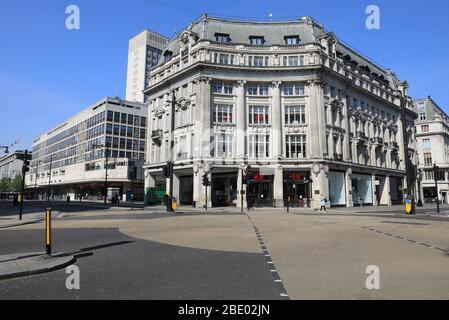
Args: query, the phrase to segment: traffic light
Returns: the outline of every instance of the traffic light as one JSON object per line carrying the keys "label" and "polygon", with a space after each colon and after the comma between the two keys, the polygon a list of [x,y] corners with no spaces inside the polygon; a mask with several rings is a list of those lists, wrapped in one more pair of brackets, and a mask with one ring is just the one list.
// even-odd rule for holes
{"label": "traffic light", "polygon": [[242,180],[243,178],[242,184],[247,184],[248,182],[248,180],[247,175],[243,175]]}
{"label": "traffic light", "polygon": [[29,165],[30,165],[30,161],[26,159],[24,160],[23,161],[22,171],[23,173],[24,174],[30,170]]}
{"label": "traffic light", "polygon": [[173,163],[171,161],[167,161],[167,163],[163,168],[163,174],[165,178],[170,178],[172,170],[173,170]]}
{"label": "traffic light", "polygon": [[209,186],[210,183],[209,182],[208,175],[206,174],[205,173],[202,177],[202,182],[203,186]]}

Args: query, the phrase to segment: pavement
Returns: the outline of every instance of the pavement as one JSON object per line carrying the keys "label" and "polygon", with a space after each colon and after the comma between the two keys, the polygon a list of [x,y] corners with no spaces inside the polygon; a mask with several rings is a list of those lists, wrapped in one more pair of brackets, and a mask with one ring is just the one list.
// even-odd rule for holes
{"label": "pavement", "polygon": [[3,279],[25,276],[47,272],[59,269],[69,265],[75,262],[75,257],[72,255],[58,254],[48,255],[44,253],[38,253],[34,252],[32,253],[23,253],[3,255],[0,256],[0,280]]}
{"label": "pavement", "polygon": [[[447,266],[449,255],[449,220],[446,215],[449,207],[443,205],[439,215],[431,205],[419,209],[416,215],[404,215],[402,206],[350,208],[331,208],[326,214],[311,210],[292,211],[263,209],[241,213],[238,208],[216,208],[206,211],[182,206],[177,213],[166,213],[164,207],[148,207],[142,210],[112,210],[95,207],[58,207],[62,211],[53,221],[53,245],[56,252],[64,252],[75,257],[81,278],[79,290],[69,290],[64,286],[68,275],[62,270],[0,280],[0,299],[236,299],[240,300],[251,299],[449,299],[449,270]],[[0,229],[0,253],[6,255],[21,252],[38,252],[43,249],[43,222]],[[365,285],[367,277],[366,268],[372,265],[378,266],[380,273],[380,290],[368,290]]]}

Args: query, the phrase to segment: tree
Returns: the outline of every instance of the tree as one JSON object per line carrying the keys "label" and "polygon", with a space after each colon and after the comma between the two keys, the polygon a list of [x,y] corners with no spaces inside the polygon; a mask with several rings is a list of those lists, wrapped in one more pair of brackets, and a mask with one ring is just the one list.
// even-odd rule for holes
{"label": "tree", "polygon": [[22,183],[22,175],[19,174],[12,179],[10,187],[10,191],[13,192],[19,192],[21,191]]}
{"label": "tree", "polygon": [[11,184],[11,179],[8,177],[4,177],[0,179],[0,193],[4,193],[9,192]]}

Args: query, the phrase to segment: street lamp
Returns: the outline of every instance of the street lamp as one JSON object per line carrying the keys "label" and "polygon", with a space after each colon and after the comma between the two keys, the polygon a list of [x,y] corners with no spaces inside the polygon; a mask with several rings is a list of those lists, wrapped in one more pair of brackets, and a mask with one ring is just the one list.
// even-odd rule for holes
{"label": "street lamp", "polygon": [[108,175],[108,168],[109,152],[109,148],[107,145],[103,144],[93,144],[92,146],[92,150],[101,149],[106,149],[104,150],[105,156],[105,173],[104,192],[104,203],[105,205],[107,201],[108,183],[108,179],[107,181]]}
{"label": "street lamp", "polygon": [[[406,94],[405,88],[400,97],[401,114],[402,126],[403,140],[404,148],[403,153],[404,151],[404,157],[406,173],[406,183],[407,185],[406,192],[408,196],[412,196],[412,190],[411,186],[412,182],[411,171],[411,166],[409,154],[409,137],[407,132],[406,113]],[[412,203],[412,209],[414,212],[414,206]]]}
{"label": "street lamp", "polygon": [[418,207],[422,207],[423,205],[421,197],[421,184],[423,173],[422,169],[418,169],[417,180],[418,178],[418,200],[417,205]]}
{"label": "street lamp", "polygon": [[51,185],[52,166],[52,162],[53,158],[52,160],[53,155],[50,155],[49,170],[49,177],[48,184],[47,197],[47,201],[50,202]]}

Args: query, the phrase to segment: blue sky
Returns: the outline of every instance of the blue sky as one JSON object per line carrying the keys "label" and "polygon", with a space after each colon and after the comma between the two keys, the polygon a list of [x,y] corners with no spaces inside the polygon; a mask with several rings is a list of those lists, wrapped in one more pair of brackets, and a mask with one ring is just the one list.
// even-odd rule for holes
{"label": "blue sky", "polygon": [[[318,1],[284,0],[216,1],[204,0],[58,0],[0,1],[0,88],[1,98],[0,145],[20,140],[18,148],[31,148],[33,138],[53,127],[104,96],[125,96],[128,39],[147,27],[168,36],[174,36],[174,30],[179,31],[195,18],[206,12],[212,15],[239,17],[264,18],[271,12],[274,18],[294,18],[307,15],[313,17],[336,35],[384,67],[389,67],[410,84],[410,94],[415,98],[431,95],[444,110],[449,111],[449,93],[447,82],[449,71],[449,38],[447,34],[449,15],[449,0],[410,1],[398,0],[322,0]],[[65,27],[66,14],[65,9],[70,3],[79,6],[81,14],[81,29],[69,31]],[[365,8],[371,4],[380,7],[381,30],[369,30],[365,28]]]}

